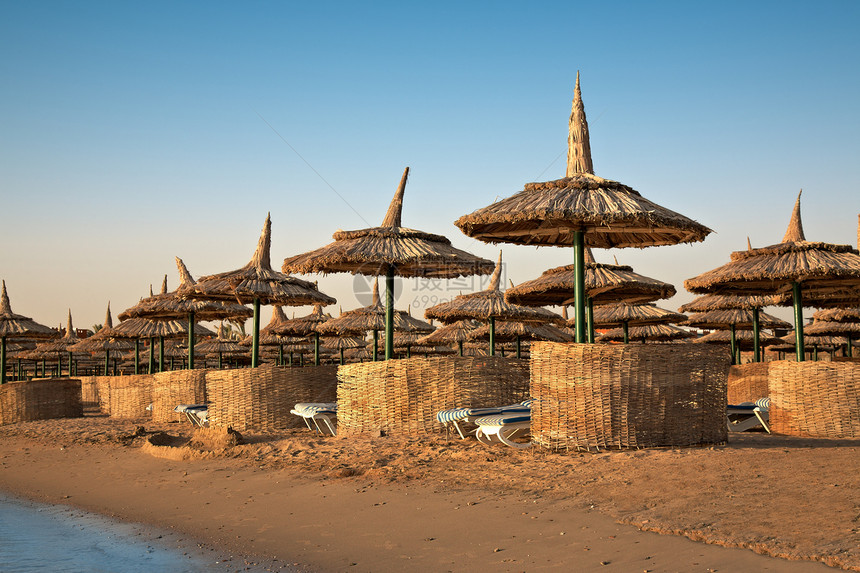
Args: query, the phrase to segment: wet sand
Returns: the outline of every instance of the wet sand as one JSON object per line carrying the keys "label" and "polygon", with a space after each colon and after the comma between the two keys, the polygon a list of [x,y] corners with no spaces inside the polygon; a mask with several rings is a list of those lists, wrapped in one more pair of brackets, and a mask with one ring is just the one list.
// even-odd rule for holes
{"label": "wet sand", "polygon": [[[524,571],[559,570],[602,571],[824,571],[833,566],[860,571],[860,441],[813,440],[762,435],[732,435],[729,446],[564,455],[481,445],[444,436],[410,440],[390,437],[320,438],[303,429],[272,436],[246,436],[250,443],[223,449],[210,431],[194,449],[182,445],[195,431],[188,425],[88,418],[24,423],[0,428],[0,489],[37,500],[70,505],[135,522],[166,528],[199,542],[213,554],[234,554],[238,571],[249,562],[274,571],[286,566],[312,571],[462,571],[473,570]],[[147,443],[155,431],[166,431],[172,438],[162,436],[158,447]],[[148,434],[135,436],[135,425],[144,425]]]}

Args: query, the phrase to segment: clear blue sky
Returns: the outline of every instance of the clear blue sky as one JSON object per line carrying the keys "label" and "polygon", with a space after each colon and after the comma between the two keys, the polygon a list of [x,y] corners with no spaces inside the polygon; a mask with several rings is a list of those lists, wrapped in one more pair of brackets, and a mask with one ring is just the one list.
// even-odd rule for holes
{"label": "clear blue sky", "polygon": [[[413,168],[402,213],[405,226],[448,236],[456,246],[495,260],[499,248],[466,238],[452,223],[457,217],[522,189],[525,183],[563,177],[568,119],[576,71],[580,70],[596,174],[634,187],[650,200],[695,219],[717,231],[703,243],[691,246],[597,251],[598,261],[629,263],[640,273],[674,283],[681,293],[660,305],[671,309],[690,299],[681,281],[726,262],[732,250],[780,242],[799,188],[807,239],[855,245],[860,196],[860,2],[568,2],[392,3],[324,2],[4,2],[0,13],[0,192],[2,196],[0,267],[15,311],[52,326],[63,322],[69,306],[79,327],[102,321],[108,299],[116,313],[132,305],[167,273],[172,289],[178,281],[172,257],[182,256],[194,277],[238,268],[250,258],[267,211],[273,217],[273,262],[328,244],[334,231],[379,225],[405,165]],[[573,259],[566,249],[503,246],[508,278],[518,283]],[[318,284],[348,309],[358,305],[350,275],[329,275]],[[397,303],[423,315],[422,295],[453,296],[455,290],[420,291],[411,280]]]}

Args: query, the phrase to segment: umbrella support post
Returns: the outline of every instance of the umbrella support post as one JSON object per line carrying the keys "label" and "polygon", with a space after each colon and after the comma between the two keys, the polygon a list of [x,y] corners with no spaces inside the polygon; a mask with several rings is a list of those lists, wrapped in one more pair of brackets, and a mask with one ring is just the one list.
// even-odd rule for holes
{"label": "umbrella support post", "polygon": [[730,343],[730,347],[732,359],[732,364],[737,364],[736,360],[737,350],[736,332],[736,328],[735,324],[731,324],[730,327],[731,338]]}
{"label": "umbrella support post", "polygon": [[575,341],[578,343],[586,343],[586,313],[585,309],[586,303],[585,282],[584,231],[575,231],[573,236],[575,281],[574,285],[575,307],[574,319],[575,321]]}
{"label": "umbrella support post", "polygon": [[846,340],[847,344],[843,356],[850,358],[852,357],[852,351],[851,347],[852,343],[852,337],[847,335]]}
{"label": "umbrella support post", "polygon": [[314,362],[315,366],[320,366],[320,338],[318,333],[314,333]]}
{"label": "umbrella support post", "polygon": [[517,359],[521,359],[521,338],[518,334],[516,337],[516,357]]}
{"label": "umbrella support post", "polygon": [[155,363],[154,358],[155,342],[155,338],[151,336],[149,339],[149,351],[148,370],[148,374],[154,374]]}
{"label": "umbrella support post", "polygon": [[[63,367],[62,358],[62,354],[63,353],[59,352],[58,353],[57,378],[58,377],[62,377],[62,371]],[[70,378],[71,376],[71,372],[69,376]]]}
{"label": "umbrella support post", "polygon": [[375,361],[374,362],[378,360],[378,330],[373,330],[373,354],[372,361]]}
{"label": "umbrella support post", "polygon": [[219,370],[223,369],[223,355],[222,351],[219,351],[218,356],[218,368]]}
{"label": "umbrella support post", "polygon": [[760,338],[760,319],[759,308],[754,308],[752,312],[753,342],[753,361],[757,363],[761,361]]}
{"label": "umbrella support post", "polygon": [[283,344],[279,344],[279,348],[278,363],[279,367],[284,365],[284,355]]}
{"label": "umbrella support post", "polygon": [[462,357],[464,356],[464,345],[463,341],[458,341],[459,352],[459,356]]}
{"label": "umbrella support post", "polygon": [[260,301],[259,297],[255,297],[253,304],[253,327],[252,350],[252,360],[251,367],[255,368],[259,366],[259,342],[260,320]]}
{"label": "umbrella support post", "polygon": [[623,342],[625,344],[629,344],[629,323],[626,319],[622,322]]}
{"label": "umbrella support post", "polygon": [[344,350],[342,347],[340,350],[340,365],[344,365],[345,364],[344,355]]}
{"label": "umbrella support post", "polygon": [[593,309],[593,300],[590,296],[587,299],[587,308],[586,306],[588,328],[587,339],[589,344],[593,344],[595,336],[594,322]]}
{"label": "umbrella support post", "polygon": [[300,369],[304,367],[304,354],[305,353],[301,352],[299,358]]}
{"label": "umbrella support post", "polygon": [[194,328],[195,324],[195,313],[189,311],[188,316],[188,369],[193,371],[194,367],[195,336]]}
{"label": "umbrella support post", "polygon": [[490,327],[489,330],[489,355],[494,357],[495,353],[495,317],[491,316],[489,320]]}
{"label": "umbrella support post", "polygon": [[41,365],[41,373],[43,378],[47,377],[46,375],[47,369],[46,362],[45,358],[42,358]]}
{"label": "umbrella support post", "polygon": [[163,373],[165,364],[164,357],[164,337],[159,335],[159,350],[158,371]]}
{"label": "umbrella support post", "polygon": [[394,302],[394,265],[389,265],[387,270],[386,279],[386,301],[385,334],[385,360],[393,359],[393,344]]}
{"label": "umbrella support post", "polygon": [[409,346],[407,346],[407,358],[411,358],[411,347]]}
{"label": "umbrella support post", "polygon": [[6,346],[6,336],[0,338],[0,384],[6,384],[6,361],[7,357]]}
{"label": "umbrella support post", "polygon": [[109,377],[110,359],[110,351],[105,349],[104,375]]}
{"label": "umbrella support post", "polygon": [[134,343],[135,345],[134,369],[135,375],[139,374],[139,339],[135,339]]}
{"label": "umbrella support post", "polygon": [[795,331],[796,355],[796,360],[800,362],[804,361],[805,355],[803,327],[803,317],[802,310],[803,306],[801,288],[799,283],[793,281],[792,289],[794,309]]}
{"label": "umbrella support post", "polygon": [[175,370],[175,367],[174,358],[172,355],[170,358],[170,369],[171,371]]}
{"label": "umbrella support post", "polygon": [[813,361],[819,361],[818,348],[817,346],[813,346],[813,350],[812,355],[813,357]]}
{"label": "umbrella support post", "polygon": [[293,351],[290,351],[289,354],[289,367],[292,367],[293,365]]}

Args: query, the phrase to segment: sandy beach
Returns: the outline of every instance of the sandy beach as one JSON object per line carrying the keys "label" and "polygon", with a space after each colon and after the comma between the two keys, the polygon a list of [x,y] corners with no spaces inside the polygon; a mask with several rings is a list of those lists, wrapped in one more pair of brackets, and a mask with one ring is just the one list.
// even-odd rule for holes
{"label": "sandy beach", "polygon": [[482,571],[598,570],[603,571],[823,571],[833,567],[860,571],[860,440],[817,440],[755,434],[733,435],[728,446],[565,455],[501,447],[490,448],[445,436],[417,439],[386,437],[322,438],[300,429],[269,436],[246,436],[248,443],[224,448],[220,432],[195,432],[189,424],[91,417],[22,423],[0,428],[0,489],[35,500],[68,505],[127,520],[169,529],[200,543],[214,555],[233,555],[236,571],[252,563],[270,570],[295,567],[310,571]]}

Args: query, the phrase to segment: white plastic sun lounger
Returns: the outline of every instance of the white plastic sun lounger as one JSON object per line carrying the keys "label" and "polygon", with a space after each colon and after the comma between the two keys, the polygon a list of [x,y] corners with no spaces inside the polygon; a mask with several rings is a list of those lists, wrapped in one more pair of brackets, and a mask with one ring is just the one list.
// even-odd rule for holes
{"label": "white plastic sun lounger", "polygon": [[506,445],[517,448],[526,448],[531,446],[531,442],[521,443],[513,441],[514,437],[528,433],[530,429],[531,421],[530,413],[504,413],[477,418],[474,422],[477,426],[476,435],[477,440],[486,445],[494,444],[493,438]]}
{"label": "white plastic sun lounger", "polygon": [[[298,403],[291,411],[292,414],[302,417],[308,428],[321,434],[325,434],[336,435],[336,429],[335,420],[337,413],[337,403]],[[315,426],[311,426],[311,420]]]}
{"label": "white plastic sun lounger", "polygon": [[523,402],[506,406],[489,408],[458,408],[439,411],[436,415],[437,420],[445,426],[446,431],[453,429],[460,435],[461,439],[465,439],[466,435],[475,432],[477,429],[469,430],[464,430],[464,424],[474,424],[477,419],[482,417],[506,413],[509,414],[529,414],[532,400],[525,400]]}
{"label": "white plastic sun lounger", "polygon": [[208,422],[208,406],[204,404],[196,404],[194,405],[178,405],[174,407],[174,411],[180,413],[184,413],[186,417],[191,423],[200,427],[206,426]]}
{"label": "white plastic sun lounger", "polygon": [[769,410],[770,398],[758,399],[755,403],[747,402],[736,405],[728,405],[726,415],[728,431],[742,432],[761,426],[766,432],[771,433],[768,425],[769,417]]}

